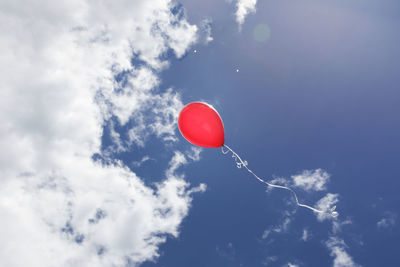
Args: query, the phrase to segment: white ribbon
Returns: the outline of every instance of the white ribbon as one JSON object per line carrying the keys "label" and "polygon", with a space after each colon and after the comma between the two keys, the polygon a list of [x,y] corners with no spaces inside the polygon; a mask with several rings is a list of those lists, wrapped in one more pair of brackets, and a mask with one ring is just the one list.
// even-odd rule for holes
{"label": "white ribbon", "polygon": [[[315,212],[320,213],[324,213],[329,214],[334,218],[336,218],[339,214],[336,210],[335,212],[336,206],[327,211],[319,210],[315,208],[305,204],[300,203],[298,199],[297,195],[294,190],[286,186],[273,184],[266,181],[257,176],[252,170],[248,168],[248,163],[247,161],[243,161],[237,153],[232,150],[229,146],[225,145],[224,144],[221,148],[223,154],[227,154],[231,152],[236,164],[237,168],[241,168],[243,167],[250,173],[260,182],[265,184],[273,188],[279,188],[291,191],[296,201],[296,204],[301,207],[307,208]],[[224,148],[229,149],[225,151]]]}

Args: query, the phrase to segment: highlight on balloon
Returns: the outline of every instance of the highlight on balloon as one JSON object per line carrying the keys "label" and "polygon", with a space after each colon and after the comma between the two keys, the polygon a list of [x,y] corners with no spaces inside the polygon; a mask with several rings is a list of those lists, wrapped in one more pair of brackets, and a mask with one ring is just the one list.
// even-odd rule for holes
{"label": "highlight on balloon", "polygon": [[320,210],[305,204],[299,202],[296,192],[291,188],[283,185],[279,185],[268,182],[256,175],[248,166],[248,162],[244,160],[233,150],[225,144],[224,128],[222,119],[216,110],[209,104],[202,102],[193,102],[186,105],[180,112],[178,120],[178,127],[183,137],[189,142],[197,146],[209,148],[221,148],[223,154],[232,153],[232,158],[234,159],[237,168],[244,168],[256,179],[260,182],[272,188],[278,188],[290,191],[294,198],[297,206],[309,209],[317,213],[326,213],[335,218],[340,214],[336,210],[336,205],[328,211]]}

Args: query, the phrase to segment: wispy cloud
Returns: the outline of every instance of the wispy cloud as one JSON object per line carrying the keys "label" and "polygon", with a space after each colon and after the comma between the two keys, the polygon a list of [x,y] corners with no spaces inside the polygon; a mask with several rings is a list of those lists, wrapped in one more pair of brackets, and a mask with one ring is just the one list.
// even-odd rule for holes
{"label": "wispy cloud", "polygon": [[277,261],[278,259],[278,257],[276,256],[269,256],[265,258],[262,263],[264,266],[268,266],[271,264],[269,263],[273,263]]}
{"label": "wispy cloud", "polygon": [[333,267],[355,267],[360,265],[355,263],[353,259],[347,251],[347,246],[342,238],[340,238],[340,232],[342,232],[343,226],[348,225],[353,223],[351,219],[339,220],[341,219],[337,217],[333,217],[328,213],[335,208],[335,204],[338,202],[339,194],[334,194],[329,193],[317,202],[318,209],[323,210],[328,212],[326,213],[317,213],[317,218],[320,222],[328,220],[332,223],[332,231],[329,238],[325,243],[326,247],[330,250],[330,254],[333,258]]}
{"label": "wispy cloud", "polygon": [[309,240],[310,237],[309,230],[305,228],[304,227],[301,239],[302,240],[305,242]]}
{"label": "wispy cloud", "polygon": [[343,226],[353,224],[353,221],[351,219],[339,220],[337,219],[332,221],[332,230],[333,234],[337,234],[342,231]]}
{"label": "wispy cloud", "polygon": [[199,41],[203,43],[203,44],[207,44],[212,41],[213,41],[212,32],[212,26],[211,28],[212,23],[212,19],[210,18],[206,18],[202,20],[199,25]]}
{"label": "wispy cloud", "polygon": [[334,208],[335,208],[335,204],[339,201],[339,195],[337,194],[328,193],[316,203],[317,210],[318,209],[323,211],[327,211],[326,212],[320,213],[316,213],[317,218],[319,221],[330,220],[334,220],[335,218],[331,216],[330,211],[331,210]]}
{"label": "wispy cloud", "polygon": [[[306,191],[323,191],[327,189],[327,185],[330,180],[330,174],[325,171],[326,170],[320,169],[313,170],[303,170],[300,174],[292,175],[290,179],[286,179],[282,177],[276,177],[272,180],[269,181],[274,184],[283,185],[289,187],[297,187],[302,189]],[[267,188],[267,191],[271,191],[273,188]]]}
{"label": "wispy cloud", "polygon": [[395,213],[391,212],[385,212],[384,217],[377,222],[377,227],[381,229],[389,228],[393,227],[396,223],[397,216]]}
{"label": "wispy cloud", "polygon": [[187,155],[191,160],[195,161],[199,161],[200,159],[200,153],[202,152],[202,148],[194,147],[194,145],[188,153],[187,151]]}
{"label": "wispy cloud", "polygon": [[330,254],[334,259],[333,263],[333,267],[353,267],[360,266],[354,262],[351,256],[347,253],[346,249],[347,247],[344,241],[343,240],[336,237],[331,237],[325,244],[330,251]]}
{"label": "wispy cloud", "polygon": [[321,169],[318,169],[314,170],[304,170],[301,174],[295,175],[291,177],[293,180],[295,186],[301,188],[305,190],[309,190],[320,191],[326,190],[326,186],[329,181],[330,177],[330,175],[325,171]]}
{"label": "wispy cloud", "polygon": [[144,163],[152,159],[150,157],[146,155],[147,156],[144,156],[141,160],[137,161],[133,161],[132,164],[134,167],[139,167]]}
{"label": "wispy cloud", "polygon": [[267,239],[270,235],[272,233],[284,233],[288,231],[291,221],[292,221],[290,217],[289,218],[290,213],[285,213],[284,217],[281,223],[277,225],[269,227],[263,232],[262,239]]}
{"label": "wispy cloud", "polygon": [[[126,128],[127,133],[126,134],[130,138],[123,144],[127,147],[130,147],[133,143],[140,147],[144,147],[149,137],[153,135],[163,139],[164,141],[171,142],[177,141],[176,135],[176,123],[179,112],[183,106],[180,95],[171,89],[169,89],[164,92],[159,94],[152,91],[146,93],[145,97],[140,104],[141,108],[132,110],[128,101],[124,104],[129,106],[129,111],[124,111],[129,115],[119,117],[119,124],[122,125],[128,124],[132,126]],[[136,100],[135,92],[134,88],[131,97]],[[113,105],[108,105],[108,109],[114,109]],[[105,98],[101,100],[106,102],[109,101]],[[134,103],[133,99],[131,102]]]}
{"label": "wispy cloud", "polygon": [[239,29],[241,29],[241,27],[244,22],[247,15],[251,13],[255,13],[256,11],[256,6],[257,0],[238,0],[236,3],[236,20],[239,26]]}

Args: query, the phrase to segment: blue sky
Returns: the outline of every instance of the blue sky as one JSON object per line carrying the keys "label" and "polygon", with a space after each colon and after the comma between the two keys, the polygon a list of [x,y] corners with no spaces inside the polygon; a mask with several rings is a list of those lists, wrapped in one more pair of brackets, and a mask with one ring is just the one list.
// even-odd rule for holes
{"label": "blue sky", "polygon": [[[400,71],[400,3],[391,0],[275,1],[234,0],[230,1],[188,1],[145,0],[97,2],[83,1],[63,1],[40,3],[22,1],[18,4],[11,0],[5,2],[0,9],[0,51],[2,84],[0,102],[0,215],[0,266],[142,266],[146,267],[295,266],[399,266],[399,195]],[[177,116],[184,105],[193,101],[205,101],[217,109],[224,122],[226,143],[249,163],[249,167],[263,179],[291,186],[297,193],[301,202],[326,210],[336,204],[340,216],[335,219],[296,206],[292,195],[286,190],[268,189],[243,169],[237,169],[231,155],[223,155],[219,149],[194,147],[181,136],[177,127]]]}
{"label": "blue sky", "polygon": [[[398,159],[400,129],[399,80],[399,34],[400,18],[396,14],[400,7],[397,2],[349,1],[322,2],[318,1],[258,1],[256,13],[248,16],[241,32],[238,32],[232,13],[233,7],[222,3],[182,1],[189,18],[195,22],[204,17],[212,17],[212,41],[206,46],[196,46],[197,53],[190,53],[182,59],[173,61],[171,67],[162,74],[162,86],[171,86],[181,92],[184,103],[202,100],[214,105],[222,116],[226,131],[226,142],[249,162],[251,168],[259,175],[267,179],[277,176],[287,178],[304,170],[322,168],[332,176],[327,191],[340,194],[340,201],[337,205],[341,222],[349,220],[338,235],[347,245],[346,249],[356,263],[365,266],[397,266],[399,262],[396,255],[399,232],[397,221],[388,227],[378,227],[376,223],[390,214],[398,214],[399,197],[397,193],[399,168]],[[201,161],[184,169],[192,182],[207,182],[208,190],[195,201],[188,217],[182,224],[180,237],[169,241],[161,247],[163,254],[156,263],[147,263],[142,266],[264,266],[284,266],[289,262],[303,266],[331,266],[333,261],[324,243],[332,235],[331,222],[319,223],[311,212],[286,204],[291,200],[288,192],[275,190],[269,194],[243,170],[237,170],[229,157],[222,155],[218,149],[203,149]],[[266,240],[262,239],[263,232],[270,227],[282,223],[283,213],[295,211],[289,217],[291,222],[285,233],[276,233]],[[266,23],[270,29],[270,38],[264,42],[257,42],[253,37],[255,26]],[[300,198],[309,203],[313,203],[324,195],[299,191]],[[301,238],[303,229],[307,229],[311,236],[305,243]],[[179,142],[182,147],[190,146],[182,137]]]}

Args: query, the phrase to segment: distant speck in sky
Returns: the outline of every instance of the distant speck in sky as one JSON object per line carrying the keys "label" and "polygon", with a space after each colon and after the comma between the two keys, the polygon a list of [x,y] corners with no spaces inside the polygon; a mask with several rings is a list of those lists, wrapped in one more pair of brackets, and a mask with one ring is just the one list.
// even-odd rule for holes
{"label": "distant speck in sky", "polygon": [[239,72],[239,69],[236,69],[236,72]]}
{"label": "distant speck in sky", "polygon": [[256,41],[260,42],[264,42],[270,39],[271,33],[271,31],[268,25],[266,24],[259,24],[254,28],[253,33],[253,37]]}
{"label": "distant speck in sky", "polygon": [[197,53],[197,50],[196,49],[192,52]]}

